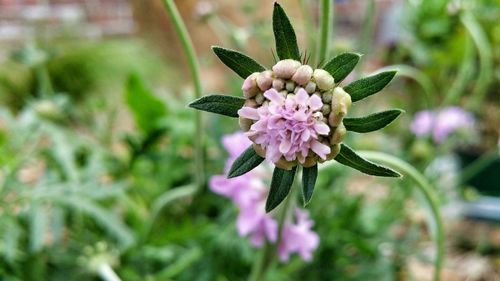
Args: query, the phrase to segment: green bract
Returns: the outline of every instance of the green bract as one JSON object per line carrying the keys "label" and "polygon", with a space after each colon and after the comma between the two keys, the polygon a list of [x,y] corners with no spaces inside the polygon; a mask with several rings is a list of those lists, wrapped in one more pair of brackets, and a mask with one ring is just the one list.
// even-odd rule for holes
{"label": "green bract", "polygon": [[[330,139],[332,147],[331,157],[339,163],[350,167],[369,175],[385,177],[401,177],[399,173],[391,169],[364,159],[346,145],[340,143],[346,131],[361,133],[371,132],[385,127],[397,118],[404,111],[397,109],[389,110],[358,118],[344,117],[350,104],[372,95],[382,90],[395,76],[396,71],[385,71],[353,82],[342,88],[340,82],[346,78],[361,58],[361,54],[353,53],[342,53],[328,61],[321,68],[314,71],[308,66],[304,65],[301,71],[297,70],[307,80],[313,78],[319,89],[324,89],[321,93],[323,101],[330,100],[332,105],[325,108],[326,115],[333,117],[328,120],[329,126],[334,129],[338,140],[334,137]],[[285,12],[279,4],[275,2],[273,14],[273,28],[276,45],[276,53],[281,62],[286,61],[292,69],[297,62],[296,70],[300,65],[301,54],[298,47],[295,32]],[[239,52],[219,47],[212,47],[215,53],[223,63],[244,79],[252,75],[258,78],[255,83],[262,89],[262,85],[268,85],[273,81],[271,77],[272,73],[259,63],[248,56]],[[242,98],[217,95],[211,95],[203,97],[193,102],[189,106],[196,109],[220,114],[232,117],[238,117],[238,111],[248,101],[261,105],[263,97],[259,100],[254,96],[260,93],[249,92],[246,100]],[[278,165],[274,170],[269,196],[266,203],[266,211],[270,211],[280,204],[288,194],[293,183],[297,168],[297,164],[293,165],[289,163]],[[228,175],[229,178],[240,176],[250,171],[262,163],[264,154],[254,146],[250,146],[242,155],[235,160]],[[302,182],[304,203],[306,204],[311,200],[318,172],[318,165],[313,160],[311,164],[303,162]],[[291,76],[280,70],[279,74],[287,81]],[[277,79],[281,84],[277,87],[281,89],[285,86],[283,80]],[[314,94],[316,84],[313,83],[310,95]]]}

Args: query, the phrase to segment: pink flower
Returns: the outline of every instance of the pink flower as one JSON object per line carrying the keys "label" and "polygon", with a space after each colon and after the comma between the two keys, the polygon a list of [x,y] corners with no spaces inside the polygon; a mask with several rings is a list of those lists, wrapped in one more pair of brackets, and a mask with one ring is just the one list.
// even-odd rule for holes
{"label": "pink flower", "polygon": [[306,261],[312,261],[312,252],[319,246],[319,236],[313,231],[311,229],[314,223],[310,218],[306,210],[295,209],[295,214],[296,224],[288,223],[284,225],[281,243],[278,248],[278,253],[281,261],[287,261],[292,253],[297,253]]}
{"label": "pink flower", "polygon": [[237,229],[240,236],[245,236],[250,234],[250,241],[253,246],[258,247],[263,246],[266,239],[270,242],[274,242],[277,240],[278,228],[278,224],[271,215],[265,212],[265,200],[261,200],[260,202],[258,201],[253,204],[240,209],[240,213],[237,219]]}
{"label": "pink flower", "polygon": [[282,156],[288,161],[293,161],[297,159],[300,163],[304,163],[305,159],[311,151],[315,153],[324,160],[330,152],[330,147],[320,142],[319,139],[320,135],[327,136],[330,130],[329,126],[323,122],[323,116],[319,110],[323,107],[323,103],[320,97],[316,95],[309,96],[305,90],[300,88],[295,95],[290,94],[285,97],[279,93],[274,89],[267,90],[263,95],[270,101],[258,108],[244,107],[238,111],[239,117],[247,118],[255,121],[246,135],[255,141],[256,144],[260,144],[266,151],[266,158],[274,163],[278,162]]}
{"label": "pink flower", "polygon": [[472,129],[475,122],[474,118],[471,113],[468,112],[459,107],[448,107],[438,111],[421,111],[417,113],[411,125],[411,129],[414,134],[419,137],[427,135],[431,135],[436,143],[443,143],[451,134],[460,129]]}

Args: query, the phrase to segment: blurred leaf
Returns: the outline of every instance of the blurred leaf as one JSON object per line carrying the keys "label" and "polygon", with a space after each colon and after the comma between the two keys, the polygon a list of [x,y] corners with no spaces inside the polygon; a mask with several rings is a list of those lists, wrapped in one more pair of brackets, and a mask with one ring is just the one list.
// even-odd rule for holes
{"label": "blurred leaf", "polygon": [[265,68],[254,60],[246,55],[234,50],[224,48],[216,46],[213,46],[212,49],[222,62],[231,69],[244,79],[251,75],[252,73],[257,72],[261,72],[265,70]]}
{"label": "blurred leaf", "polygon": [[356,102],[380,91],[392,80],[395,75],[397,71],[386,71],[364,78],[360,79],[351,83],[343,89],[351,96],[352,102]]}
{"label": "blurred leaf", "polygon": [[381,129],[385,127],[395,120],[404,111],[399,109],[394,109],[372,114],[364,117],[356,118],[344,118],[343,123],[348,131],[351,131],[359,133],[365,133],[375,131]]}
{"label": "blurred leaf", "polygon": [[328,72],[333,76],[335,83],[340,83],[343,79],[349,75],[355,67],[361,58],[361,54],[356,53],[352,53],[346,52],[348,53],[343,53],[338,55],[325,64],[322,68]]}
{"label": "blurred leaf", "polygon": [[339,153],[335,158],[336,161],[344,165],[348,166],[366,174],[375,176],[388,177],[401,177],[401,175],[395,171],[386,167],[376,164],[365,159],[355,153],[351,148],[344,144],[341,144],[341,149]]}
{"label": "blurred leaf", "polygon": [[0,242],[1,247],[0,248],[0,253],[2,253],[6,260],[11,262],[15,260],[18,254],[18,245],[21,238],[22,233],[22,229],[16,221],[16,220],[9,217],[1,216],[0,224],[4,227],[3,232],[2,242]]}
{"label": "blurred leaf", "polygon": [[312,197],[314,189],[316,182],[318,172],[318,168],[317,164],[311,167],[303,167],[302,180],[304,204],[304,205],[308,204]]}
{"label": "blurred leaf", "polygon": [[266,212],[270,212],[280,204],[286,197],[289,193],[294,180],[295,176],[297,165],[290,170],[286,170],[275,167],[272,178],[271,185],[265,208]]}
{"label": "blurred leaf", "polygon": [[132,112],[134,116],[136,124],[141,131],[147,134],[157,129],[160,124],[160,120],[167,114],[166,108],[163,102],[152,94],[151,90],[146,86],[144,81],[136,74],[131,74],[128,79],[126,85],[126,90],[125,92],[127,105]]}
{"label": "blurred leaf", "polygon": [[49,227],[49,223],[50,219],[49,214],[42,204],[38,203],[32,203],[30,207],[29,217],[30,235],[30,250],[35,253],[41,251],[44,245],[44,241],[48,233]]}
{"label": "blurred leaf", "polygon": [[300,52],[298,46],[296,37],[295,32],[291,24],[287,15],[281,6],[276,2],[274,3],[273,18],[273,29],[275,38],[276,46],[276,51],[278,56],[280,60],[288,59],[292,59],[300,61]]}
{"label": "blurred leaf", "polygon": [[252,145],[251,145],[234,161],[232,165],[228,174],[228,178],[232,178],[240,176],[252,170],[262,163],[264,159],[256,153]]}
{"label": "blurred leaf", "polygon": [[189,104],[189,107],[200,110],[237,118],[238,116],[238,110],[244,105],[245,99],[237,97],[230,96],[224,95],[208,95],[210,96],[205,96],[198,99]]}

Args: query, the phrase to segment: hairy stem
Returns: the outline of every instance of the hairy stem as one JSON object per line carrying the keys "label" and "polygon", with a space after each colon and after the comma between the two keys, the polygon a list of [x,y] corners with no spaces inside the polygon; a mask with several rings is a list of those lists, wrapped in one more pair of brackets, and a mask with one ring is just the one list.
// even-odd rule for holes
{"label": "hairy stem", "polygon": [[105,281],[121,281],[121,280],[108,263],[103,263],[99,265],[97,269],[98,275]]}
{"label": "hairy stem", "polygon": [[437,249],[434,274],[434,281],[439,281],[444,258],[445,246],[444,228],[439,207],[438,199],[434,189],[424,176],[410,164],[391,155],[379,152],[367,151],[360,151],[359,154],[367,159],[384,164],[400,172],[415,182],[419,190],[423,195],[430,208],[433,221],[432,227],[430,229],[434,230],[434,233]]}
{"label": "hairy stem", "polygon": [[[172,20],[177,34],[181,42],[184,51],[187,57],[189,67],[194,85],[195,98],[200,98],[202,95],[202,86],[198,61],[190,36],[185,25],[173,0],[163,0],[163,2],[167,12]],[[195,168],[194,172],[197,186],[200,190],[203,187],[204,177],[202,137],[202,126],[201,111],[195,111],[195,120],[194,118],[195,126],[194,138],[195,146]]]}
{"label": "hairy stem", "polygon": [[259,257],[254,263],[250,274],[249,281],[265,281],[268,271],[275,260],[276,252],[277,254],[278,247],[281,241],[282,237],[283,228],[287,218],[295,206],[296,193],[300,187],[297,182],[298,182],[300,172],[298,167],[292,187],[290,192],[281,206],[277,215],[278,225],[278,235],[277,241],[273,244],[266,242],[260,253]]}
{"label": "hairy stem", "polygon": [[330,48],[330,43],[332,34],[333,20],[333,11],[334,7],[333,0],[321,0],[320,13],[321,11],[320,29],[320,33],[318,53],[318,57],[317,62],[319,66],[325,62]]}

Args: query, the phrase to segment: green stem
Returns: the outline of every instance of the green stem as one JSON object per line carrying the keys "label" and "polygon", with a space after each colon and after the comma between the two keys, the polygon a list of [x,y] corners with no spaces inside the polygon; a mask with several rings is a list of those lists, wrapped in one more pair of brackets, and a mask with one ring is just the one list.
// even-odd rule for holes
{"label": "green stem", "polygon": [[97,271],[99,276],[105,281],[121,281],[121,280],[108,263],[104,262],[98,266]]}
{"label": "green stem", "polygon": [[440,273],[442,268],[445,249],[445,243],[444,228],[439,208],[438,199],[434,189],[424,176],[410,164],[391,155],[379,152],[367,151],[360,151],[359,154],[369,160],[375,161],[389,166],[400,172],[414,181],[429,205],[433,220],[434,220],[434,227],[429,228],[436,230],[434,232],[437,249],[434,274],[434,280],[436,281],[440,280]]}
{"label": "green stem", "polygon": [[33,69],[38,85],[37,93],[39,98],[48,98],[52,97],[54,93],[52,85],[50,78],[50,76],[46,67],[43,63],[42,65],[35,66]]}
{"label": "green stem", "polygon": [[375,15],[375,0],[369,0],[366,6],[364,15],[364,19],[362,23],[362,32],[360,40],[360,44],[359,48],[363,54],[368,54],[371,44],[375,23],[374,19]]}
{"label": "green stem", "polygon": [[[310,1],[308,0],[299,0],[300,10],[302,11],[304,20],[303,21],[303,34],[306,34],[307,38],[306,37],[307,40],[306,49],[311,50],[313,49],[316,44],[315,43],[315,39],[316,39],[313,32],[307,32],[313,30],[314,30],[313,23],[313,22],[310,9],[309,10],[310,5]],[[307,56],[313,60],[314,58],[314,52],[308,52]],[[309,58],[304,58],[307,59]]]}
{"label": "green stem", "polygon": [[[177,34],[181,42],[184,51],[187,57],[190,71],[193,78],[195,98],[198,98],[202,96],[202,86],[199,67],[197,57],[189,34],[185,25],[173,0],[163,0],[164,5],[169,15],[172,20]],[[194,134],[195,150],[195,177],[197,185],[200,190],[203,186],[204,176],[203,160],[202,133],[202,126],[201,111],[195,111],[195,130]]]}
{"label": "green stem", "polygon": [[442,103],[443,106],[450,105],[457,103],[462,95],[465,91],[474,71],[474,65],[475,51],[472,47],[472,43],[469,37],[466,37],[464,41],[464,56],[457,74],[451,86],[447,92],[444,99]]}
{"label": "green stem", "polygon": [[483,101],[487,93],[488,87],[493,78],[493,73],[492,50],[486,34],[474,16],[469,12],[465,12],[460,18],[462,23],[469,33],[477,48],[480,62],[478,79],[474,88],[474,92],[468,107],[471,110],[478,112]]}
{"label": "green stem", "polygon": [[319,42],[320,42],[318,50],[318,58],[317,62],[319,66],[325,62],[329,51],[331,38],[332,34],[333,20],[333,11],[334,7],[333,0],[321,0],[321,4],[320,9],[321,13],[320,30],[320,35]]}
{"label": "green stem", "polygon": [[493,150],[492,152],[486,153],[467,166],[463,168],[460,174],[460,183],[463,184],[482,171],[498,158],[500,154],[498,150]]}
{"label": "green stem", "polygon": [[259,257],[254,263],[250,274],[249,281],[262,281],[266,280],[267,273],[274,261],[278,247],[281,241],[284,224],[291,211],[295,205],[296,193],[300,188],[297,183],[299,178],[299,168],[298,166],[296,175],[290,193],[282,204],[279,211],[277,216],[278,222],[278,235],[277,241],[273,244],[266,242],[260,253]]}

